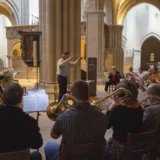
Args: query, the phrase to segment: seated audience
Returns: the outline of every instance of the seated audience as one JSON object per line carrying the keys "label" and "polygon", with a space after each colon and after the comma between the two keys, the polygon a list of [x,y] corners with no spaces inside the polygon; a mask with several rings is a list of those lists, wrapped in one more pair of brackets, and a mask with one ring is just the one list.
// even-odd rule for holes
{"label": "seated audience", "polygon": [[[4,90],[3,97],[5,105],[4,106],[0,106],[0,122],[1,122],[0,126],[1,130],[0,135],[0,153],[18,151],[23,150],[29,148],[33,149],[37,149],[41,147],[43,142],[38,125],[36,120],[27,114],[23,112],[22,108],[19,107],[22,101],[23,93],[23,89],[19,84],[11,82]],[[41,159],[41,155],[35,152],[31,154],[31,160],[39,160]]]}
{"label": "seated audience", "polygon": [[148,96],[152,97],[150,99],[150,103],[151,103],[150,105],[145,107],[144,112],[143,120],[144,120],[143,126],[146,131],[148,131],[156,128],[154,127],[157,127],[157,124],[160,124],[160,84],[156,84],[156,83],[149,85],[146,92],[147,92]]}
{"label": "seated audience", "polygon": [[142,67],[139,67],[138,69],[138,73],[137,74],[139,78],[139,79],[143,79],[145,75],[143,71]]}
{"label": "seated audience", "polygon": [[111,128],[113,129],[113,134],[111,138],[107,141],[106,150],[106,160],[121,160],[122,157],[124,152],[127,135],[127,133],[137,133],[141,131],[143,118],[143,111],[137,100],[138,94],[138,90],[134,82],[130,80],[129,81],[125,80],[121,82],[120,82],[118,86],[118,88],[124,88],[130,91],[133,95],[128,99],[123,101],[124,105],[120,104],[111,105],[108,109],[106,116],[109,124],[108,129]]}
{"label": "seated audience", "polygon": [[[75,104],[75,107],[59,115],[52,129],[51,130],[51,137],[55,139],[59,138],[62,134],[62,139],[61,144],[88,144],[92,143],[97,144],[102,144],[102,149],[104,146],[104,152],[105,150],[106,141],[104,137],[107,127],[107,120],[105,116],[105,115],[100,112],[94,107],[90,105],[89,100],[89,89],[88,85],[85,81],[79,80],[73,83],[71,87],[71,95],[76,98],[79,102],[78,104]],[[53,141],[54,142],[48,142],[45,147],[45,150],[46,160],[58,160],[60,155],[59,152],[61,153],[61,149],[59,150],[59,144]],[[98,160],[101,154],[93,152],[92,154],[78,155],[74,155],[70,157],[69,156],[69,160],[85,159],[87,160],[91,159],[92,160]]]}
{"label": "seated audience", "polygon": [[116,85],[120,82],[120,78],[121,78],[120,72],[117,71],[115,66],[112,67],[112,72],[110,72],[108,77],[109,79],[109,80],[107,83],[106,81],[105,88],[106,93],[108,91],[108,87],[111,85]]}

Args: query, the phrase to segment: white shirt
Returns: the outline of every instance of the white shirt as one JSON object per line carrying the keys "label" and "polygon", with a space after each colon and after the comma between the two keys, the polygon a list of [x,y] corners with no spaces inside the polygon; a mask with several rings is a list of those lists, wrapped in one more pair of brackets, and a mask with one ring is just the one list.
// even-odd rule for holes
{"label": "white shirt", "polygon": [[70,68],[74,67],[73,66],[73,64],[69,62],[66,63],[62,66],[59,65],[64,61],[62,57],[61,59],[58,60],[57,65],[57,75],[62,75],[60,76],[68,77],[68,76],[70,72]]}

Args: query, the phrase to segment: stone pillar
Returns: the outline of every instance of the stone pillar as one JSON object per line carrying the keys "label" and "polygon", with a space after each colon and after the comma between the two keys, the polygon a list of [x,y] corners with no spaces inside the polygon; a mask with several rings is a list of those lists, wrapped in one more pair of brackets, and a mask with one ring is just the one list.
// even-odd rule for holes
{"label": "stone pillar", "polygon": [[[122,45],[122,34],[123,26],[119,25],[109,25],[108,28],[108,35],[109,33],[108,40],[108,46],[106,50],[106,57],[113,57],[109,60],[108,58],[108,61],[111,61],[112,58],[112,62],[111,64],[115,66],[116,66],[117,70],[121,72],[122,73],[123,73],[124,67],[124,55]],[[111,66],[107,66],[108,63],[106,62],[105,66],[107,69],[107,70],[111,69]]]}
{"label": "stone pillar", "polygon": [[87,27],[86,25],[87,31],[87,36],[86,40],[87,48],[87,58],[92,57],[96,57],[97,59],[97,83],[102,84],[104,81],[104,12],[102,10],[98,10],[96,11],[88,11],[86,12],[87,20]]}
{"label": "stone pillar", "polygon": [[[81,32],[80,28],[81,16],[80,11],[81,13],[81,0],[47,0],[40,0],[40,30],[42,31],[41,42],[41,51],[40,56],[41,54],[40,76],[40,81],[57,86],[57,76],[56,74],[57,62],[63,52],[68,51],[70,52],[72,56],[74,56],[76,60],[80,55],[80,46]],[[71,72],[68,83],[71,83],[75,80],[80,78],[80,64],[79,64],[75,66]]]}

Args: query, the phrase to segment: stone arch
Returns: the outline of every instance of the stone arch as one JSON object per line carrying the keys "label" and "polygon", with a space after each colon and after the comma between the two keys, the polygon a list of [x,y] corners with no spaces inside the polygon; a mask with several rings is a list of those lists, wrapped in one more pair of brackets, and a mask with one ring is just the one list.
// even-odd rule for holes
{"label": "stone arch", "polygon": [[2,14],[6,16],[10,21],[12,25],[18,25],[18,19],[15,13],[15,11],[14,13],[12,9],[7,3],[3,2],[0,2],[0,14]]}
{"label": "stone arch", "polygon": [[137,5],[141,4],[142,3],[147,3],[152,5],[158,8],[159,10],[160,6],[160,1],[152,0],[138,0],[134,1],[130,0],[125,0],[127,1],[124,1],[123,5],[122,3],[119,9],[118,14],[116,19],[116,23],[119,25],[123,25],[123,22],[125,17],[129,11],[130,10]]}
{"label": "stone arch", "polygon": [[140,48],[141,48],[144,42],[149,38],[153,37],[159,40],[160,42],[160,35],[159,35],[155,33],[152,32],[143,37],[140,43],[139,49]]}
{"label": "stone arch", "polygon": [[[152,65],[156,66],[157,64],[158,61],[159,63],[160,56],[159,51],[160,53],[160,42],[159,38],[158,38],[155,36],[149,36],[149,37],[145,39],[141,47],[141,65],[146,71],[150,65]],[[152,53],[154,57],[152,61],[151,59],[151,55]]]}

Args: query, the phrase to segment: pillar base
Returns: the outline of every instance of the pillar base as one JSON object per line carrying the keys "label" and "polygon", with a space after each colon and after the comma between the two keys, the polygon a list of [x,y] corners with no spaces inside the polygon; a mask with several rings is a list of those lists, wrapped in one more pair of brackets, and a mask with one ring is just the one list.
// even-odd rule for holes
{"label": "pillar base", "polygon": [[106,81],[106,77],[103,75],[97,75],[97,84],[100,85],[106,84],[105,83]]}

